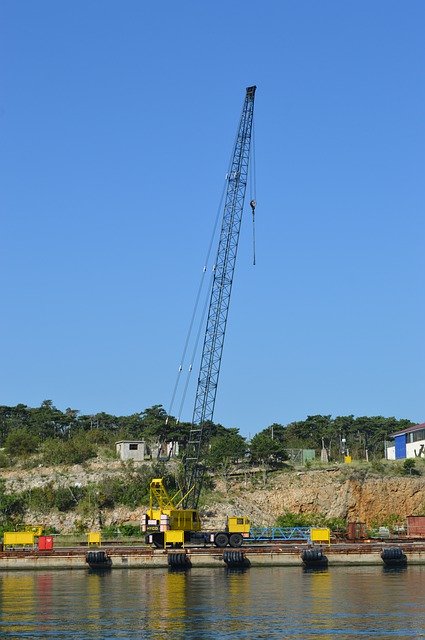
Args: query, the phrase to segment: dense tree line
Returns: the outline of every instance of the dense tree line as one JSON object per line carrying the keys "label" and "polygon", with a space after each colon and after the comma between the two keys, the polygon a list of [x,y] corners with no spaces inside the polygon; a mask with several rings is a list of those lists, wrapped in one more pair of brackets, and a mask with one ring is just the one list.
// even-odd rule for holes
{"label": "dense tree line", "polygon": [[[20,404],[12,407],[0,405],[0,446],[8,455],[21,456],[33,452],[43,452],[46,464],[60,464],[68,461],[76,463],[95,455],[98,445],[112,446],[118,439],[142,439],[151,445],[167,441],[178,442],[182,453],[187,443],[190,427],[190,423],[179,423],[173,416],[168,416],[162,405],[156,405],[129,416],[115,416],[103,412],[92,415],[84,415],[75,409],[68,408],[64,411],[57,409],[51,400],[44,400],[39,407],[33,408]],[[205,426],[209,432],[209,448],[207,462],[212,468],[225,470],[236,462],[246,461],[263,464],[278,463],[287,459],[289,449],[307,448],[314,449],[319,453],[322,448],[326,449],[331,460],[341,460],[341,440],[345,439],[350,452],[355,458],[365,458],[367,451],[368,457],[383,458],[384,444],[391,434],[413,424],[407,419],[398,420],[394,418],[341,416],[318,415],[285,425],[275,423],[258,432],[249,442],[234,428],[226,428],[219,424],[209,423]]]}
{"label": "dense tree line", "polygon": [[384,443],[390,439],[390,435],[414,424],[409,419],[396,419],[392,417],[386,418],[381,416],[369,417],[340,416],[333,418],[329,415],[316,415],[308,416],[306,420],[294,422],[287,426],[285,434],[293,447],[309,447],[319,450],[323,447],[327,449],[331,458],[335,458],[341,450],[341,442],[344,437],[350,453],[357,458],[364,458],[367,450],[369,457],[384,458]]}

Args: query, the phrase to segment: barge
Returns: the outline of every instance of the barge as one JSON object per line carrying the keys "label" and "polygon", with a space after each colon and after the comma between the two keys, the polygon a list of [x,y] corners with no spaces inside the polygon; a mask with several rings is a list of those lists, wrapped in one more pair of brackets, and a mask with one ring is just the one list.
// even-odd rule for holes
{"label": "barge", "polygon": [[[367,542],[363,543],[340,543],[328,545],[286,544],[269,544],[243,547],[243,563],[251,568],[277,566],[302,566],[306,551],[313,548],[326,554],[329,568],[340,566],[383,565],[383,557],[386,557],[385,549],[394,549],[394,541],[389,544],[378,542]],[[87,550],[76,547],[58,548],[42,551],[38,549],[12,549],[0,552],[0,572],[14,570],[87,569]],[[175,551],[168,549],[155,549],[144,546],[111,546],[105,545],[98,549],[103,552],[108,559],[108,566],[113,569],[141,568],[145,569],[166,568],[173,565],[172,555]],[[186,558],[179,558],[179,563],[196,570],[197,567],[208,567],[225,568],[229,563],[229,559],[220,548],[187,547],[178,551]],[[401,555],[405,556],[407,564],[425,565],[425,541],[402,543],[398,546]]]}

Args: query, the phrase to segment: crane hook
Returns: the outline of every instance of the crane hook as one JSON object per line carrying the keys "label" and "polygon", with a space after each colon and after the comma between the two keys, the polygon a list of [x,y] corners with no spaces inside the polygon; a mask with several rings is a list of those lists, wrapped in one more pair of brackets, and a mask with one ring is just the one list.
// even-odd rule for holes
{"label": "crane hook", "polygon": [[252,210],[253,216],[255,211],[256,205],[256,200],[252,199],[250,202],[250,205]]}

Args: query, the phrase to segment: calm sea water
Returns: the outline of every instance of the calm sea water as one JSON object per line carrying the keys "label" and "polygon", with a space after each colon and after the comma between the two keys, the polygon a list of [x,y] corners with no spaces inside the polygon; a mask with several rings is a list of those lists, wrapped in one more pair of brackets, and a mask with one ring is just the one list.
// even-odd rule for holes
{"label": "calm sea water", "polygon": [[333,567],[326,571],[307,573],[301,568],[252,568],[240,573],[217,569],[193,569],[185,574],[163,570],[119,569],[102,575],[79,571],[0,572],[0,590],[1,606],[0,639],[14,638],[83,640],[130,639],[202,639],[336,638],[425,638],[425,567],[409,567],[403,571],[387,571],[382,567],[351,568]]}

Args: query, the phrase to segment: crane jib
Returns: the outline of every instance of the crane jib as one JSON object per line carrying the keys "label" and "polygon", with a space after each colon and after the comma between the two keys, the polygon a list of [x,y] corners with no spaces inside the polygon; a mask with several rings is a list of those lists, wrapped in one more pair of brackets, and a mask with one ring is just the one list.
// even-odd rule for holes
{"label": "crane jib", "polygon": [[221,228],[209,305],[191,428],[184,458],[184,492],[187,496],[183,507],[197,509],[205,469],[201,463],[204,447],[209,439],[208,426],[212,423],[221,363],[235,266],[247,183],[252,133],[254,101],[256,86],[247,87],[228,176]]}

